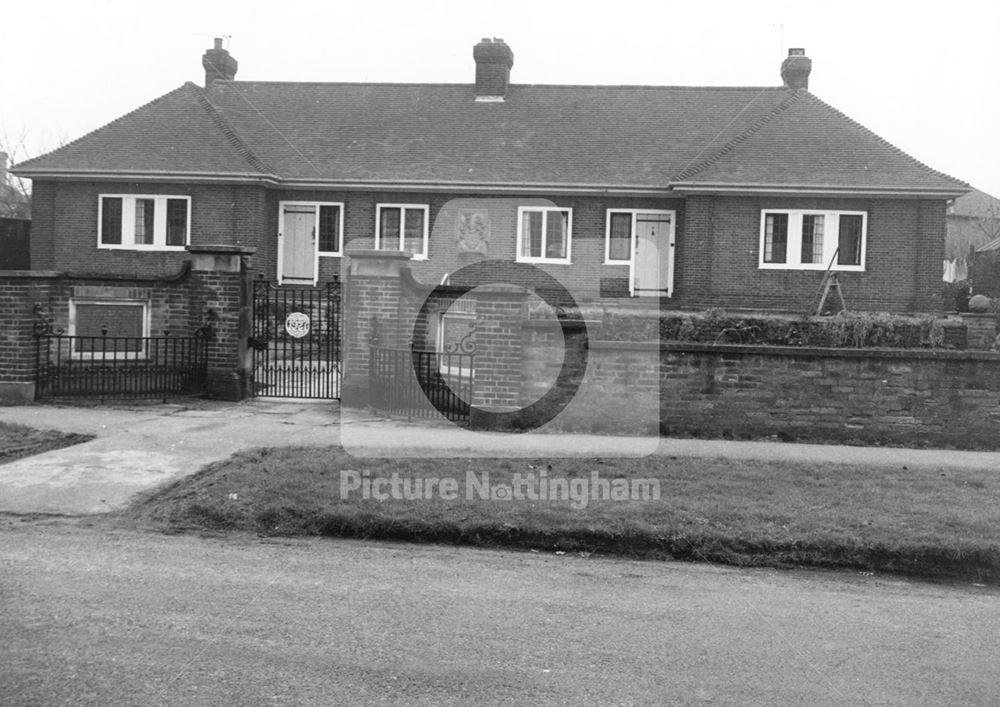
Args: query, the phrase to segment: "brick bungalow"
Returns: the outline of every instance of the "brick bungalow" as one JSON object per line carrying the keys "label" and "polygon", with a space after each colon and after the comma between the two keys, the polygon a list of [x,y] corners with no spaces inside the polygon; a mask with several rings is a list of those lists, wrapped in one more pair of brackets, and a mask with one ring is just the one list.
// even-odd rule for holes
{"label": "brick bungalow", "polygon": [[50,154],[19,164],[16,173],[35,182],[31,267],[73,273],[159,277],[178,271],[188,245],[227,244],[257,248],[252,265],[269,279],[285,284],[319,284],[338,276],[344,254],[354,247],[408,251],[417,280],[437,283],[481,259],[534,263],[580,294],[657,302],[667,308],[725,307],[802,312],[832,262],[853,309],[905,312],[938,311],[947,201],[966,192],[969,185],[925,166],[808,92],[811,60],[794,48],[781,66],[782,85],[767,87],[582,86],[511,84],[512,50],[501,40],[484,39],[474,47],[474,84],[381,84],[236,81],[237,63],[219,41],[204,54],[205,87],[188,83]]}

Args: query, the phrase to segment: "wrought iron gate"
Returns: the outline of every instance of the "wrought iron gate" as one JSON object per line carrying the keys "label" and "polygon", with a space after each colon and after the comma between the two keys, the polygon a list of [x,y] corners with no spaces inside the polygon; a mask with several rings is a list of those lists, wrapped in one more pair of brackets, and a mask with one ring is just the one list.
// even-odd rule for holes
{"label": "wrought iron gate", "polygon": [[249,344],[253,351],[254,394],[258,396],[339,399],[341,392],[341,290],[339,280],[316,287],[278,287],[268,281],[254,281],[253,312],[253,325]]}

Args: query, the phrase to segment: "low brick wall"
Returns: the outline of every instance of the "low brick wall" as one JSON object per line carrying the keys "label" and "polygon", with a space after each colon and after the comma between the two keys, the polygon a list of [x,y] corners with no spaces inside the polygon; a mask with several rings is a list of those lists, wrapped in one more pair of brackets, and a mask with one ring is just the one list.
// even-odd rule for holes
{"label": "low brick wall", "polygon": [[69,332],[70,302],[143,302],[148,309],[148,330],[150,335],[192,336],[202,325],[211,324],[211,332],[207,341],[207,394],[218,399],[239,400],[246,396],[248,358],[246,344],[250,306],[247,290],[248,275],[243,257],[252,251],[230,246],[210,246],[192,250],[193,265],[158,279],[118,276],[71,275],[48,271],[0,271],[0,404],[25,404],[35,399],[36,342],[34,331],[44,315],[54,329]]}
{"label": "low brick wall", "polygon": [[666,434],[682,433],[740,437],[776,435],[783,439],[990,448],[1000,448],[1000,354],[984,352],[889,350],[804,349],[731,346],[714,347],[666,344],[661,354],[661,429]]}
{"label": "low brick wall", "polygon": [[[662,344],[590,341],[588,371],[572,405],[552,423],[558,428],[634,434],[648,431],[649,406],[659,405],[659,430],[665,435],[746,438],[774,436],[787,440],[1000,449],[1000,354],[989,352],[929,350],[849,349],[817,349],[666,342]],[[549,327],[527,326],[523,337],[524,398],[537,396],[540,382],[551,379],[551,370],[558,365],[562,343]]]}

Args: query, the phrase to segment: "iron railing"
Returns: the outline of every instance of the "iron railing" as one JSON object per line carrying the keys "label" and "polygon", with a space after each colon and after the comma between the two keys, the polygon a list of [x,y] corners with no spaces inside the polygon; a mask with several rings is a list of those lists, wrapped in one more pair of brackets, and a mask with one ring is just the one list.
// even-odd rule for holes
{"label": "iron railing", "polygon": [[80,336],[57,333],[36,334],[36,399],[69,397],[116,398],[166,398],[179,395],[195,395],[205,392],[207,376],[207,341],[204,333],[194,336],[173,336],[169,335],[144,337],[110,336],[105,333],[100,336]]}
{"label": "iron railing", "polygon": [[371,345],[370,350],[369,369],[371,404],[377,409],[388,414],[427,418],[442,416],[454,422],[468,422],[474,389],[474,353],[444,353],[406,348],[396,348]]}

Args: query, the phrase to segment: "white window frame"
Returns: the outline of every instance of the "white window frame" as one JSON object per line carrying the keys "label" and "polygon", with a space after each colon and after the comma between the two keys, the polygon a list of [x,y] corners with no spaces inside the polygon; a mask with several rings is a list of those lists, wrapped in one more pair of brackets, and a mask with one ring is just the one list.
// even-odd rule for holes
{"label": "white window frame", "polygon": [[[573,209],[569,207],[549,206],[520,206],[517,211],[516,256],[516,262],[533,263],[566,264],[572,264],[572,231]],[[547,212],[559,212],[567,213],[566,232],[566,256],[562,258],[555,258],[544,256],[535,257],[522,255],[524,213],[537,212],[543,213],[542,224],[542,254],[547,251]]]}
{"label": "white window frame", "polygon": [[403,203],[377,203],[376,208],[375,237],[375,250],[381,250],[381,222],[383,209],[392,208],[397,208],[401,210],[399,245],[399,252],[405,252],[406,210],[423,210],[423,251],[420,255],[415,254],[411,256],[412,260],[427,260],[429,256],[429,205],[425,204]]}
{"label": "white window frame", "polygon": [[[69,302],[68,321],[68,336],[73,337],[77,336],[76,331],[77,309],[78,305],[95,306],[134,306],[142,308],[142,339],[148,339],[151,335],[150,308],[148,300],[140,299],[107,299],[71,298]],[[143,340],[143,345],[141,351],[131,352],[124,351],[115,353],[99,352],[82,352],[77,350],[78,340],[71,338],[70,356],[74,359],[85,360],[143,360],[148,358],[147,342]]]}
{"label": "white window frame", "polygon": [[[605,257],[604,264],[628,266],[629,270],[629,290],[630,296],[635,296],[635,264],[637,229],[638,218],[643,215],[658,216],[669,218],[670,228],[668,245],[669,251],[668,259],[670,266],[666,275],[666,297],[672,296],[673,290],[675,259],[676,225],[677,219],[675,210],[651,209],[634,209],[610,208],[606,210],[605,247]],[[631,216],[629,250],[629,259],[612,259],[610,255],[611,221],[614,214],[625,214]]]}
{"label": "white window frame", "polygon": [[[868,212],[851,210],[765,208],[761,210],[760,220],[758,265],[760,269],[783,270],[814,270],[825,271],[830,265],[834,255],[839,246],[840,216],[862,216],[860,264],[856,265],[843,265],[833,262],[831,270],[845,272],[863,272],[866,268],[867,234]],[[769,214],[788,214],[788,224],[786,262],[782,263],[765,262],[765,249],[766,219]],[[819,263],[801,263],[802,231],[802,222],[805,215],[824,215],[823,255]]]}
{"label": "white window frame", "polygon": [[[99,249],[143,250],[156,251],[184,251],[191,241],[192,198],[187,195],[103,193],[98,195],[97,243]],[[186,239],[183,245],[166,245],[167,213],[167,200],[173,199],[183,200],[187,202],[186,217]],[[134,242],[135,206],[135,199],[154,199],[154,242],[150,244],[138,244]],[[121,237],[122,242],[117,244],[103,243],[103,201],[107,198],[118,198],[122,200]]]}

